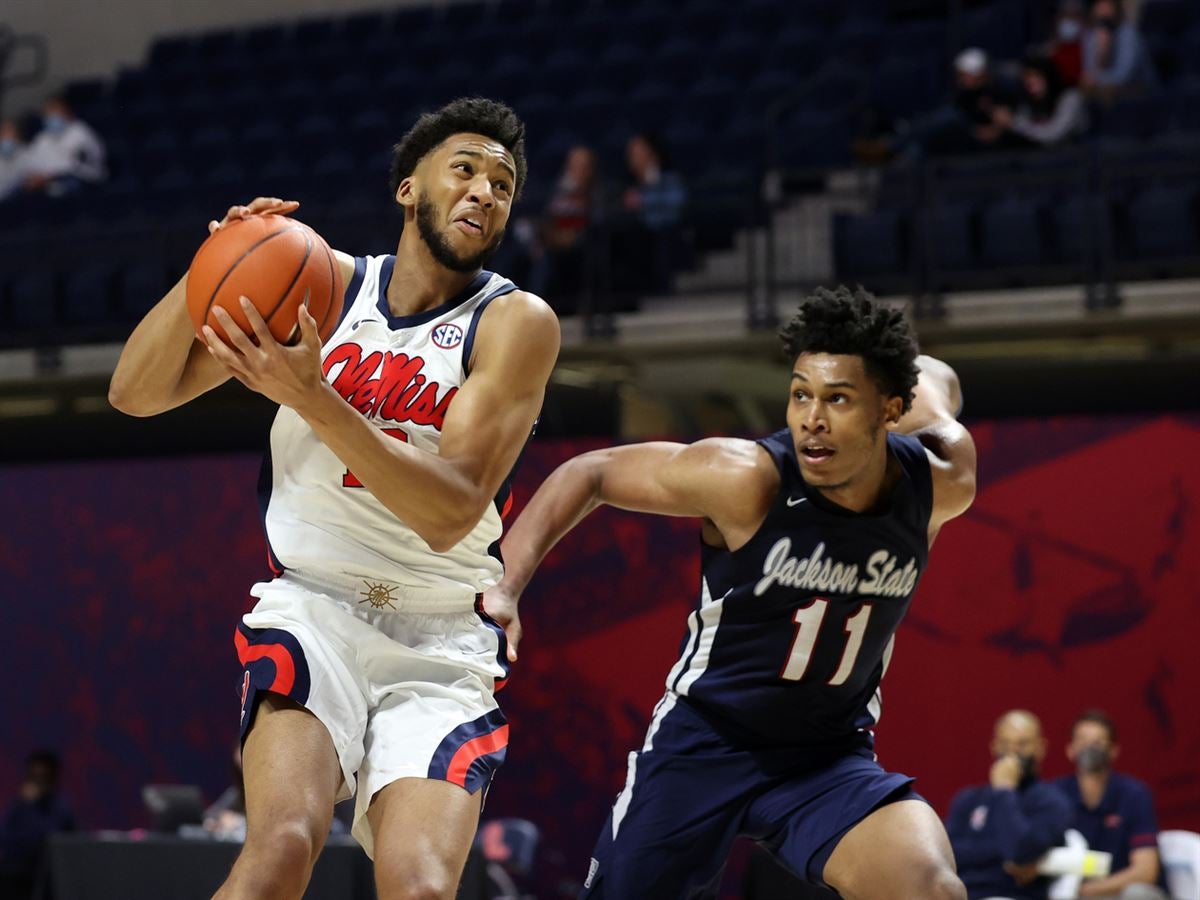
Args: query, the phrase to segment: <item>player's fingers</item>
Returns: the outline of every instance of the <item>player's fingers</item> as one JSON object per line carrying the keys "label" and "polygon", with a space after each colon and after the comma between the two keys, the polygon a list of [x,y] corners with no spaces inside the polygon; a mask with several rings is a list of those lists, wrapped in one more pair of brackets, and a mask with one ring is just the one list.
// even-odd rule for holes
{"label": "player's fingers", "polygon": [[251,301],[246,296],[239,296],[239,302],[256,337],[260,348],[265,348],[277,343],[272,335],[266,322]]}
{"label": "player's fingers", "polygon": [[507,655],[510,663],[515,663],[518,659],[518,646],[522,637],[523,633],[519,618],[514,617],[505,629],[507,640]]}
{"label": "player's fingers", "polygon": [[228,312],[221,307],[214,306],[213,315],[222,326],[226,333],[229,344],[243,356],[247,357],[254,353],[256,348],[250,339],[234,321]]}
{"label": "player's fingers", "polygon": [[241,372],[241,361],[239,355],[229,348],[222,340],[211,326],[204,325],[202,329],[209,353],[220,363],[232,372]]}
{"label": "player's fingers", "polygon": [[300,307],[298,313],[298,323],[300,331],[300,345],[311,350],[320,346],[320,339],[316,321],[309,311],[307,305],[307,293],[305,301]]}
{"label": "player's fingers", "polygon": [[208,230],[210,234],[215,233],[220,227],[220,223],[216,220],[211,220],[208,224]]}

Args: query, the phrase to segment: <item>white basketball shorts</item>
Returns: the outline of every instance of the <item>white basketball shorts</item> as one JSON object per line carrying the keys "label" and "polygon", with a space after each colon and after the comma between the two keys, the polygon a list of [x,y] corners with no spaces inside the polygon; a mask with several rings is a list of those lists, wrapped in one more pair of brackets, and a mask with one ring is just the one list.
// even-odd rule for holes
{"label": "white basketball shorts", "polygon": [[337,800],[357,795],[352,833],[373,857],[373,838],[366,815],[371,799],[382,787],[405,777],[447,780],[472,793],[486,788],[507,754],[508,725],[493,696],[508,676],[507,648],[503,630],[483,612],[479,600],[473,609],[446,609],[446,601],[382,584],[350,579],[326,581],[288,572],[272,581],[255,585],[251,593],[260,599],[236,630],[235,640],[242,667],[241,735],[245,739],[264,691],[283,695],[308,709],[327,727],[344,775]]}

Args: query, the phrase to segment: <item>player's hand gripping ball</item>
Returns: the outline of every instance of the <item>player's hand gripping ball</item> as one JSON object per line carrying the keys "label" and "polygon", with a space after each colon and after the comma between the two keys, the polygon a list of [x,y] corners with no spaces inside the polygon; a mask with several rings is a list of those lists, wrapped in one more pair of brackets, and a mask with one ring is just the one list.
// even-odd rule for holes
{"label": "player's hand gripping ball", "polygon": [[[203,342],[202,327],[207,323],[227,345],[228,337],[212,310],[220,305],[247,335],[254,334],[240,303],[240,296],[248,297],[268,325],[271,335],[283,345],[299,340],[298,309],[305,303],[318,326],[322,342],[330,336],[341,315],[344,291],[340,270],[328,244],[309,226],[280,214],[254,214],[258,200],[248,208],[235,208],[252,214],[228,217],[218,226],[210,225],[211,234],[197,251],[188,273],[186,289],[187,306],[196,332]],[[273,208],[295,207],[277,203]]]}

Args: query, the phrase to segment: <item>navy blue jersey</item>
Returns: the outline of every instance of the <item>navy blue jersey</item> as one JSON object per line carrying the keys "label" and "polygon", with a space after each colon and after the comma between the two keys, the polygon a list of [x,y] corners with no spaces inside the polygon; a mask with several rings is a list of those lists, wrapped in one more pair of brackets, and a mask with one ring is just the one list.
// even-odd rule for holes
{"label": "navy blue jersey", "polygon": [[932,507],[932,480],[926,451],[916,438],[888,433],[888,449],[903,471],[882,511],[859,514],[835,505],[803,481],[790,433],[786,429],[758,441],[774,459],[781,476],[780,490],[760,528],[744,546],[733,552],[706,546],[703,551],[700,602],[690,617],[679,660],[668,675],[667,689],[682,696],[723,731],[746,746],[819,745],[838,742],[872,726],[880,718],[878,686],[890,656],[893,636],[907,609],[928,557],[928,528]]}

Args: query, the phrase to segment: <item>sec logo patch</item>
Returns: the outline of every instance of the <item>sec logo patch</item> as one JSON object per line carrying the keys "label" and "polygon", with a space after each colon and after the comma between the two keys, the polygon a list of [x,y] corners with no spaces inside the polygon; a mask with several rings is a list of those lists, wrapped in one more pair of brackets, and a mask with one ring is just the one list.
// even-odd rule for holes
{"label": "sec logo patch", "polygon": [[432,335],[434,344],[443,349],[452,349],[458,346],[463,341],[463,330],[458,326],[451,323],[446,323],[435,328]]}

